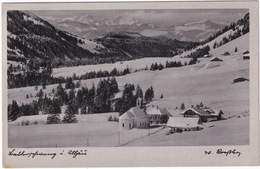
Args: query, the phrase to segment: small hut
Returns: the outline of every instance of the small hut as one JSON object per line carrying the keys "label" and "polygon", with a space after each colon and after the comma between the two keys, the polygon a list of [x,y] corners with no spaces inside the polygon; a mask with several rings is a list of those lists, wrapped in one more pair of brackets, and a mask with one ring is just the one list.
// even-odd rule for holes
{"label": "small hut", "polygon": [[223,60],[216,57],[214,57],[209,61],[214,62],[216,62],[223,61]]}
{"label": "small hut", "polygon": [[243,51],[243,60],[249,60],[250,59],[250,55],[249,51],[245,51],[244,53]]}
{"label": "small hut", "polygon": [[247,79],[241,76],[242,77],[239,77],[235,79],[234,78],[233,84],[236,83],[247,81],[249,81],[249,79]]}
{"label": "small hut", "polygon": [[229,52],[226,52],[221,55],[228,56],[231,54]]}

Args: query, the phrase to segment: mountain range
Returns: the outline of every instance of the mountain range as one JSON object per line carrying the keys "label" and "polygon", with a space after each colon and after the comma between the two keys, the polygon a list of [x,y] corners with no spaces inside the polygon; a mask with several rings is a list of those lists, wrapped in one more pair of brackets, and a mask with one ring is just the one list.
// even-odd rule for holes
{"label": "mountain range", "polygon": [[[7,39],[8,50],[7,52],[9,61],[24,62],[30,59],[34,59],[38,62],[43,62],[47,61],[51,62],[53,67],[66,66],[71,66],[89,64],[112,63],[112,62],[126,60],[145,57],[171,57],[198,44],[197,42],[189,42],[174,40],[166,38],[156,38],[143,36],[140,33],[123,31],[124,32],[110,32],[100,38],[93,40],[89,40],[59,29],[43,19],[28,11],[7,11],[7,26],[8,34]],[[91,16],[85,16],[83,17],[76,17],[64,19],[68,23],[78,24],[79,23],[71,20],[78,20],[87,25],[96,25],[100,24]],[[120,18],[116,19],[111,24],[118,24],[123,22]]]}
{"label": "mountain range", "polygon": [[211,35],[217,31],[221,30],[230,23],[218,22],[214,22],[209,20],[205,20],[193,22],[188,23],[177,26],[172,25],[170,26],[159,26],[155,24],[151,23],[143,23],[135,19],[129,17],[117,15],[118,16],[110,16],[100,19],[96,18],[91,15],[81,15],[79,16],[70,17],[64,18],[58,18],[45,16],[41,18],[46,20],[58,28],[84,38],[91,39],[104,35],[110,32],[120,32],[124,31],[131,32],[135,32],[139,33],[144,36],[148,37],[152,37],[165,36],[169,38],[174,39],[185,41],[202,41],[206,39]]}
{"label": "mountain range", "polygon": [[[91,64],[113,63],[117,61],[129,60],[146,57],[172,57],[185,51],[196,47],[202,42],[194,41],[188,41],[184,39],[195,36],[200,37],[205,36],[211,31],[219,25],[209,20],[188,23],[177,27],[172,26],[163,28],[152,24],[139,23],[138,21],[118,16],[113,18],[109,17],[100,21],[89,15],[79,16],[68,18],[60,19],[49,17],[47,21],[29,11],[7,11],[7,55],[8,61],[12,61],[26,63],[29,59],[37,60],[37,62],[44,62],[48,61],[53,67],[68,66],[73,66]],[[231,29],[236,29],[236,27],[241,26],[244,34],[249,31],[249,13],[245,17],[219,31],[214,33],[207,41],[212,40],[221,34]],[[91,39],[84,38],[76,33],[85,33],[77,29],[86,29],[90,28],[94,31],[99,33],[98,37]],[[56,24],[52,25],[50,22],[68,24],[72,31],[65,31],[60,29]],[[167,36],[172,34],[176,37],[177,35],[183,40],[172,39]],[[131,28],[135,28],[140,31],[127,31]],[[75,34],[71,33],[76,30]],[[91,31],[85,31],[89,33]],[[167,32],[163,35],[161,34]]]}

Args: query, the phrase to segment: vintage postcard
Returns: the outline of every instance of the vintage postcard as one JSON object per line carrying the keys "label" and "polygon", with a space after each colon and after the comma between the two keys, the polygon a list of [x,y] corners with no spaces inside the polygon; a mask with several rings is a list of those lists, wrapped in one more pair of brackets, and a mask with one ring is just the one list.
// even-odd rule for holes
{"label": "vintage postcard", "polygon": [[3,133],[3,167],[162,167],[185,166],[225,166],[258,165],[258,55],[258,1],[220,2],[148,2],[50,3],[2,3],[2,45],[3,103],[2,107]]}

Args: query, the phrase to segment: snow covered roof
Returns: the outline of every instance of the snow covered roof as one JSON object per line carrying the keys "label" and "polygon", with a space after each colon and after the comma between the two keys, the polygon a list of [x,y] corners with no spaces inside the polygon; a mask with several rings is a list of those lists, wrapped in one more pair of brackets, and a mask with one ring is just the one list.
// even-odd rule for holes
{"label": "snow covered roof", "polygon": [[170,117],[166,125],[170,127],[179,127],[192,128],[200,126],[202,124],[200,119],[198,118],[181,117]]}
{"label": "snow covered roof", "polygon": [[198,107],[193,107],[195,108],[191,108],[187,109],[183,112],[180,114],[184,114],[189,110],[191,110],[195,113],[199,115],[210,116],[210,113],[206,111],[205,111],[202,109]]}
{"label": "snow covered roof", "polygon": [[223,60],[216,57],[214,57],[209,61],[223,61]]}
{"label": "snow covered roof", "polygon": [[125,119],[134,119],[134,115],[130,112],[126,111],[128,112],[126,112],[119,117],[120,120]]}
{"label": "snow covered roof", "polygon": [[148,118],[144,111],[144,110],[137,106],[138,107],[133,107],[127,111],[122,115],[118,118],[121,119],[135,119],[133,118],[137,119],[141,119]]}
{"label": "snow covered roof", "polygon": [[147,118],[147,116],[144,111],[144,110],[137,106],[138,107],[133,107],[129,110],[127,111],[130,112],[134,115],[135,118],[144,119],[142,118]]}
{"label": "snow covered roof", "polygon": [[147,112],[147,114],[152,115],[167,115],[172,116],[168,111],[166,108],[152,108],[151,110]]}

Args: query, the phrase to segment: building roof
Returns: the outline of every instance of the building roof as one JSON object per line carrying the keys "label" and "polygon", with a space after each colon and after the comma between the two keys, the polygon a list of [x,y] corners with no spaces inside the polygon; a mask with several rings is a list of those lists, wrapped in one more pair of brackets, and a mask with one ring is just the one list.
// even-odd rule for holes
{"label": "building roof", "polygon": [[137,106],[135,107],[133,107],[127,111],[122,115],[118,118],[120,119],[141,119],[148,118],[144,111],[144,110]]}
{"label": "building roof", "polygon": [[223,61],[223,60],[216,57],[214,57],[209,61]]}
{"label": "building roof", "polygon": [[151,110],[146,113],[149,115],[165,115],[172,116],[168,111],[166,108],[152,108]]}
{"label": "building roof", "polygon": [[202,124],[200,119],[198,118],[181,117],[170,117],[166,125],[170,127],[177,127],[192,128],[197,127],[202,125],[200,124]]}
{"label": "building roof", "polygon": [[131,112],[134,116],[135,118],[144,119],[142,118],[147,118],[147,116],[144,111],[144,110],[137,106],[135,107],[133,107],[129,110],[126,112]]}
{"label": "building roof", "polygon": [[122,119],[120,120],[125,119],[134,119],[134,115],[130,112],[126,112],[120,116],[119,119]]}
{"label": "building roof", "polygon": [[230,53],[228,52],[223,53],[224,56],[230,55]]}
{"label": "building roof", "polygon": [[186,111],[191,110],[197,114],[200,115],[206,116],[210,116],[210,113],[206,111],[205,111],[202,109],[198,107],[196,107],[187,109],[182,113],[180,114],[184,114]]}
{"label": "building roof", "polygon": [[249,54],[249,51],[245,51],[245,52],[242,53],[244,54]]}

